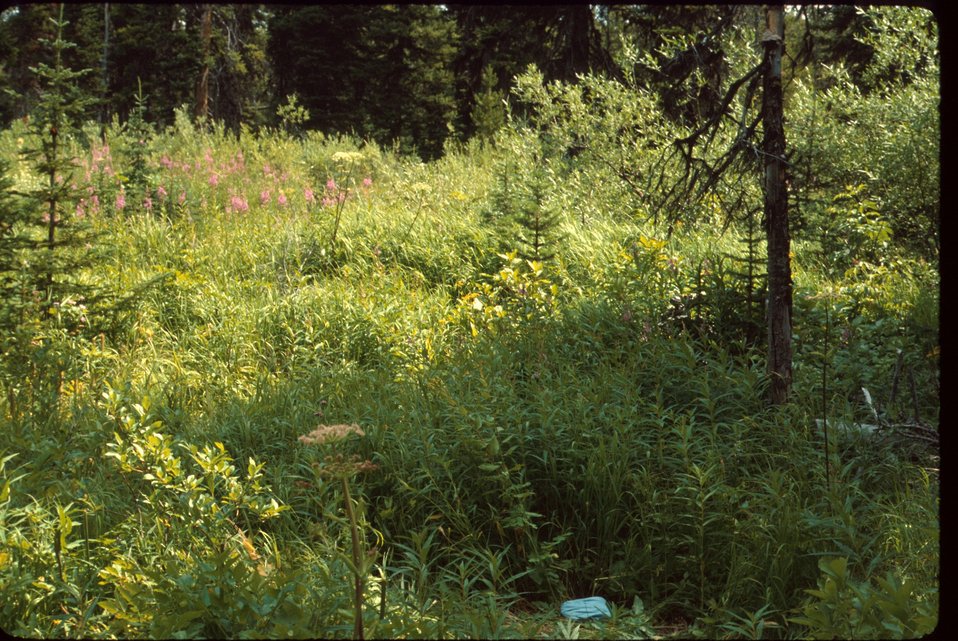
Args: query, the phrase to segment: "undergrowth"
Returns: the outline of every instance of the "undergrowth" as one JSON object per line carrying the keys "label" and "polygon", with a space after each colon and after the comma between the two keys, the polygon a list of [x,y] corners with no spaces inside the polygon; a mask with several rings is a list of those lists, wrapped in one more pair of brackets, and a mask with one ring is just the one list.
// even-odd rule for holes
{"label": "undergrowth", "polygon": [[[827,476],[818,419],[855,423],[871,415],[860,388],[885,402],[899,349],[915,383],[915,412],[937,425],[937,270],[910,257],[829,275],[796,244],[795,402],[783,407],[766,406],[763,352],[729,321],[742,300],[724,260],[741,253],[740,232],[680,226],[671,233],[643,216],[623,216],[620,200],[582,197],[588,168],[536,195],[536,204],[549,210],[553,245],[536,260],[520,258],[521,243],[494,211],[511,144],[472,144],[430,164],[415,163],[353,140],[198,130],[181,113],[176,126],[150,138],[140,176],[150,202],[117,198],[126,189],[119,170],[135,160],[121,143],[74,147],[88,194],[83,214],[102,239],[102,254],[85,275],[130,297],[131,307],[96,337],[51,335],[71,350],[55,411],[29,411],[42,363],[4,347],[0,511],[0,627],[21,636],[342,637],[355,632],[357,601],[367,637],[655,636],[766,637],[923,634],[935,627],[938,609],[938,465],[928,452],[881,441],[833,439]],[[363,435],[329,446],[329,461],[367,461],[373,470],[342,484],[316,469],[318,458],[296,441],[319,425],[358,425]],[[557,620],[560,600],[596,594],[613,602],[612,620],[576,624]],[[0,135],[0,148],[11,158],[25,132],[16,127]],[[23,168],[9,174],[22,187],[32,176]],[[105,139],[124,141],[124,131],[110,130]]]}

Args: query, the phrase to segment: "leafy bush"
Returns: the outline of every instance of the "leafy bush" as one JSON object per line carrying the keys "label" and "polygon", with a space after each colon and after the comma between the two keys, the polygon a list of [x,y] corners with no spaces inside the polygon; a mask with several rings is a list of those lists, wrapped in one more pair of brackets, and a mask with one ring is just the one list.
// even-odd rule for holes
{"label": "leafy bush", "polygon": [[809,638],[820,639],[844,638],[893,639],[914,638],[931,633],[938,625],[938,602],[936,589],[916,598],[914,581],[900,579],[891,572],[884,578],[879,577],[874,581],[861,582],[853,579],[848,572],[848,560],[842,557],[831,559],[823,558],[818,562],[822,575],[817,589],[806,590],[811,597],[802,609],[802,615],[791,620],[807,627]]}

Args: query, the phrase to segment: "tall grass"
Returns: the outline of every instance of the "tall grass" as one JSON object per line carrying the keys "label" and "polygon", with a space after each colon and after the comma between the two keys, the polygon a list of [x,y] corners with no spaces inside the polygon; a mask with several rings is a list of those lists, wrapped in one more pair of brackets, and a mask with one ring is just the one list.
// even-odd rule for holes
{"label": "tall grass", "polygon": [[[915,600],[934,603],[937,583],[937,479],[924,460],[872,444],[851,444],[833,452],[837,481],[829,489],[824,478],[816,380],[823,342],[813,321],[822,304],[798,298],[797,402],[781,409],[765,406],[762,356],[722,324],[721,304],[733,285],[703,278],[703,262],[742,250],[733,237],[709,229],[683,230],[672,237],[604,202],[581,197],[583,176],[549,196],[566,208],[558,257],[538,270],[498,255],[516,246],[488,216],[494,169],[504,151],[473,145],[431,164],[412,163],[352,140],[197,131],[184,119],[152,141],[148,162],[152,189],[165,186],[167,205],[102,211],[94,220],[109,256],[89,275],[137,297],[114,334],[82,347],[83,362],[55,426],[3,418],[8,453],[0,511],[3,629],[24,635],[174,635],[342,636],[354,629],[350,537],[339,486],[313,477],[311,459],[295,441],[318,424],[357,423],[366,432],[339,452],[372,460],[379,470],[355,482],[355,502],[366,516],[363,547],[372,554],[365,583],[365,631],[372,636],[519,636],[552,630],[547,614],[562,598],[602,594],[633,615],[618,614],[610,631],[648,634],[648,625],[682,620],[702,634],[799,635],[806,629],[792,620],[822,576],[818,560],[842,557],[860,582],[892,571],[915,581]],[[917,271],[875,294],[866,323],[878,323],[898,304],[924,319],[921,280],[932,276]],[[886,377],[887,360],[855,366],[850,358],[831,385],[845,392]],[[333,207],[321,203],[328,179],[344,185],[344,157],[355,171],[347,199]],[[268,497],[287,509],[259,518],[250,507],[229,507],[246,495]],[[118,437],[143,459],[123,467],[102,458]],[[885,329],[862,325],[857,338],[863,349],[879,350]],[[811,266],[795,273],[800,292],[813,291],[824,281]],[[183,506],[193,521],[173,523],[158,506]],[[174,617],[182,600],[204,603],[180,625]],[[210,487],[177,485],[186,475],[202,473]],[[902,346],[925,320],[898,328]],[[224,448],[213,463],[199,454],[217,442]],[[251,459],[262,468],[258,476],[247,474]]]}

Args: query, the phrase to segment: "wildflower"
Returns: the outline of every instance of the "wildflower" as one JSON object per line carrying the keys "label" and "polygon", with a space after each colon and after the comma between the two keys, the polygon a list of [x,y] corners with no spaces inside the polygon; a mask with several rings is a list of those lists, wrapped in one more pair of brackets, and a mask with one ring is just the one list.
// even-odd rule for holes
{"label": "wildflower", "polygon": [[313,191],[308,187],[304,188],[304,195],[307,203],[315,203],[315,196]]}
{"label": "wildflower", "polygon": [[210,175],[209,180],[209,184],[212,186],[217,186],[219,181],[218,176],[216,173],[214,173]]}
{"label": "wildflower", "polygon": [[208,148],[205,151],[205,153],[204,158],[207,163],[208,164],[212,164],[214,160],[212,156],[212,150]]}
{"label": "wildflower", "polygon": [[328,190],[335,191],[337,188],[336,184],[334,180],[335,179],[330,178],[327,182],[326,187]]}
{"label": "wildflower", "polygon": [[122,189],[116,196],[115,205],[115,210],[120,210],[124,209],[126,204],[124,191],[123,193]]}
{"label": "wildflower", "polygon": [[143,204],[144,208],[148,211],[152,211],[153,204],[152,200],[148,195],[144,200]]}
{"label": "wildflower", "polygon": [[167,195],[167,192],[163,186],[158,186],[157,189],[157,197],[161,200],[165,199]]}
{"label": "wildflower", "polygon": [[285,207],[287,204],[287,199],[284,193],[281,192],[278,197],[278,204],[281,206]]}
{"label": "wildflower", "polygon": [[96,213],[99,209],[100,205],[98,197],[95,193],[91,197],[91,212]]}
{"label": "wildflower", "polygon": [[270,177],[268,176],[272,176],[273,172],[272,169],[268,163],[263,165],[263,172],[265,176]]}
{"label": "wildflower", "polygon": [[362,183],[363,187],[367,189],[371,187],[372,185],[372,181],[370,177],[365,177]]}
{"label": "wildflower", "polygon": [[308,434],[299,436],[298,440],[304,444],[309,445],[317,445],[340,440],[350,434],[354,433],[360,436],[364,436],[364,431],[356,424],[338,424],[334,425],[319,425],[313,431]]}
{"label": "wildflower", "polygon": [[260,193],[260,202],[264,205],[269,203],[271,199],[270,194],[268,190],[265,190]]}
{"label": "wildflower", "polygon": [[100,162],[106,159],[110,155],[110,150],[108,145],[104,144],[101,148],[93,147],[92,152],[92,159],[95,164]]}
{"label": "wildflower", "polygon": [[248,211],[249,207],[248,202],[243,198],[235,195],[231,197],[230,203],[230,207],[232,211],[239,212],[244,212]]}
{"label": "wildflower", "polygon": [[186,196],[185,191],[181,191],[178,198],[178,202],[182,205],[185,201],[186,200]]}
{"label": "wildflower", "polygon": [[358,473],[369,472],[377,470],[379,466],[368,459],[362,460],[356,454],[348,458],[341,454],[325,456],[322,463],[317,462],[312,464],[313,469],[321,476],[337,478],[341,478],[345,476],[351,476]]}
{"label": "wildflower", "polygon": [[173,162],[168,155],[163,155],[160,160],[160,164],[167,169],[171,169],[175,166]]}
{"label": "wildflower", "polygon": [[367,459],[356,464],[354,469],[358,472],[369,472],[374,471],[380,467],[371,461]]}
{"label": "wildflower", "polygon": [[81,219],[85,216],[85,211],[84,209],[85,201],[81,199],[76,208],[75,214],[76,218]]}

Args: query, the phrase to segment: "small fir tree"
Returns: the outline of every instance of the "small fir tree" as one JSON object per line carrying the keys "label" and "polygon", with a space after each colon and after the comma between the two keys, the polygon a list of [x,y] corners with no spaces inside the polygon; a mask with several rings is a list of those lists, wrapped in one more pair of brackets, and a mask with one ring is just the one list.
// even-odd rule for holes
{"label": "small fir tree", "polygon": [[130,169],[128,173],[131,192],[138,203],[144,202],[150,195],[150,182],[146,162],[148,146],[154,133],[152,125],[145,120],[146,106],[146,98],[143,94],[141,80],[137,78],[137,92],[134,97],[134,105],[124,129],[125,136],[129,142]]}
{"label": "small fir tree", "polygon": [[472,122],[475,129],[475,135],[484,141],[491,141],[497,131],[503,127],[507,120],[507,111],[504,94],[497,89],[497,79],[496,74],[492,67],[488,65],[483,69],[481,81],[481,89],[475,96],[475,103],[471,113]]}
{"label": "small fir tree", "polygon": [[516,221],[521,229],[518,239],[521,245],[517,255],[527,260],[548,261],[555,257],[554,248],[561,238],[557,231],[559,220],[559,214],[545,205],[546,179],[544,170],[538,167],[532,173],[520,200],[517,204]]}
{"label": "small fir tree", "polygon": [[83,226],[80,219],[70,209],[76,205],[77,198],[72,180],[75,159],[68,153],[71,133],[77,130],[77,124],[87,103],[76,82],[90,70],[72,71],[63,65],[63,53],[75,46],[63,38],[63,31],[66,26],[61,5],[58,18],[52,18],[56,31],[55,40],[40,39],[41,44],[48,46],[53,54],[53,67],[42,62],[31,68],[40,86],[40,97],[31,121],[32,133],[37,146],[28,148],[24,153],[43,180],[43,186],[29,193],[28,198],[33,204],[34,220],[43,230],[43,240],[33,244],[33,250],[44,250],[44,257],[30,261],[39,272],[36,279],[37,289],[50,304],[58,302],[67,296],[72,288],[66,282],[67,275],[76,274],[76,252],[69,252],[70,246],[88,240],[69,233],[71,225]]}
{"label": "small fir tree", "polygon": [[745,247],[745,257],[729,256],[734,264],[738,265],[740,269],[730,272],[740,288],[735,294],[735,306],[738,312],[737,317],[742,334],[749,345],[755,345],[761,340],[764,321],[764,306],[767,289],[767,281],[765,265],[765,241],[760,224],[756,217],[757,211],[749,211],[746,220],[745,235],[738,240]]}
{"label": "small fir tree", "polygon": [[107,301],[107,294],[82,280],[94,260],[94,240],[86,214],[79,205],[73,175],[76,160],[70,153],[86,103],[76,81],[89,70],[75,72],[64,66],[64,52],[75,46],[62,37],[66,25],[61,4],[57,18],[51,18],[55,28],[55,39],[39,39],[52,53],[52,65],[42,63],[30,68],[39,86],[39,98],[31,118],[31,142],[23,153],[41,179],[39,187],[23,194],[22,209],[18,206],[3,213],[4,294],[9,294],[4,305],[2,335],[4,367],[0,373],[4,380],[11,416],[17,416],[22,409],[32,408],[35,418],[56,418],[62,384],[78,354],[77,340],[102,331],[91,323],[94,309]]}

